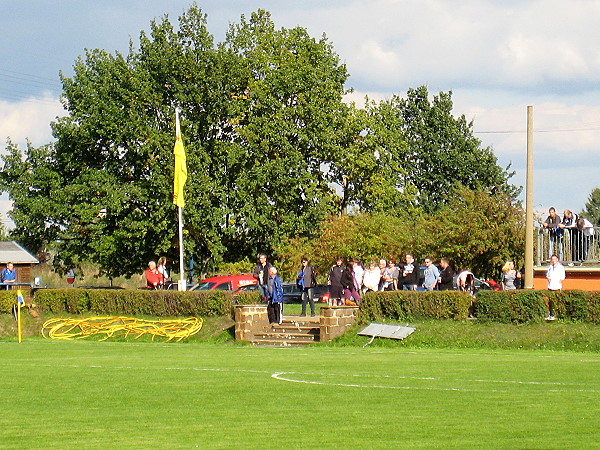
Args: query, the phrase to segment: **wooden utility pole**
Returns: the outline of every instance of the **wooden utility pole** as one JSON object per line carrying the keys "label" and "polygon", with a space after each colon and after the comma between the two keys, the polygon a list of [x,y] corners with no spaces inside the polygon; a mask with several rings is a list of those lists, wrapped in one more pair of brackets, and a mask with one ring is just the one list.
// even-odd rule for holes
{"label": "wooden utility pole", "polygon": [[525,269],[524,289],[533,289],[533,240],[534,236],[533,221],[534,195],[533,170],[533,106],[527,106],[527,160],[526,183],[526,212]]}

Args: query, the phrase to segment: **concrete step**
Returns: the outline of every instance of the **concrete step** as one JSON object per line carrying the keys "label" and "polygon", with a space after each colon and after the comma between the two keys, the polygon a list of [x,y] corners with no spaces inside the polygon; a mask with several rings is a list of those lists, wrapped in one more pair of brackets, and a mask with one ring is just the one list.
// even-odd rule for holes
{"label": "concrete step", "polygon": [[303,325],[288,324],[283,323],[278,325],[272,325],[266,329],[270,331],[277,332],[292,332],[313,333],[318,333],[321,327],[317,326]]}
{"label": "concrete step", "polygon": [[289,316],[284,315],[282,319],[282,323],[286,323],[309,324],[319,324],[320,322],[320,317],[318,316],[313,317],[309,316]]}
{"label": "concrete step", "polygon": [[281,324],[271,324],[260,332],[255,332],[254,339],[250,341],[252,345],[271,346],[290,346],[307,345],[320,341],[320,317],[283,316]]}
{"label": "concrete step", "polygon": [[276,339],[269,339],[255,338],[249,341],[251,345],[256,346],[287,347],[290,346],[305,346],[309,345],[315,341],[313,341],[286,340]]}
{"label": "concrete step", "polygon": [[269,331],[261,333],[255,333],[254,338],[267,339],[290,340],[299,341],[313,342],[318,341],[318,333],[314,334],[304,333],[288,333],[268,332]]}

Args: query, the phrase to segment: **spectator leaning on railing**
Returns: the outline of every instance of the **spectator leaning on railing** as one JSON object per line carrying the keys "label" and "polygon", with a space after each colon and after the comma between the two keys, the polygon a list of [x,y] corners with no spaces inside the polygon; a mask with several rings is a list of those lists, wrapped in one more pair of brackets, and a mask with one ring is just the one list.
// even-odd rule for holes
{"label": "spectator leaning on railing", "polygon": [[[12,262],[8,262],[6,266],[7,267],[2,270],[0,277],[1,277],[1,282],[4,283],[15,283],[17,278],[16,271]],[[9,286],[5,286],[6,289],[9,289]]]}
{"label": "spectator leaning on railing", "polygon": [[548,229],[549,233],[548,258],[549,260],[552,254],[557,253],[562,260],[563,254],[563,245],[562,241],[563,233],[563,229],[559,225],[561,221],[560,217],[556,213],[555,207],[549,207],[549,215],[543,225],[544,228]]}

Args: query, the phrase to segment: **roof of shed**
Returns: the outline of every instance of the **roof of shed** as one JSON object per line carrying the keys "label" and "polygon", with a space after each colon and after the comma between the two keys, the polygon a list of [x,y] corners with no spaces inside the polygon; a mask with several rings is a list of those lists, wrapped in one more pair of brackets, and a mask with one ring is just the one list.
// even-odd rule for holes
{"label": "roof of shed", "polygon": [[0,241],[0,264],[5,264],[9,262],[16,264],[36,264],[40,262],[26,250],[14,241]]}

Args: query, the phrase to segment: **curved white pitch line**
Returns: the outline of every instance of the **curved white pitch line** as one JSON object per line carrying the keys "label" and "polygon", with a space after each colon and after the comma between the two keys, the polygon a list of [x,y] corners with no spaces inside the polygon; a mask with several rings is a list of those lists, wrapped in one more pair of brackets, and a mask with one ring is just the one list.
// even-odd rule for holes
{"label": "curved white pitch line", "polygon": [[[272,374],[271,377],[278,380],[283,381],[296,383],[317,385],[343,387],[358,388],[392,389],[403,390],[420,390],[443,391],[468,392],[508,392],[504,390],[486,389],[451,388],[433,387],[396,386],[373,385],[367,384],[333,383],[329,382],[324,382],[296,379],[283,376],[294,372],[278,372]],[[427,379],[431,380],[431,378],[423,378]]]}

